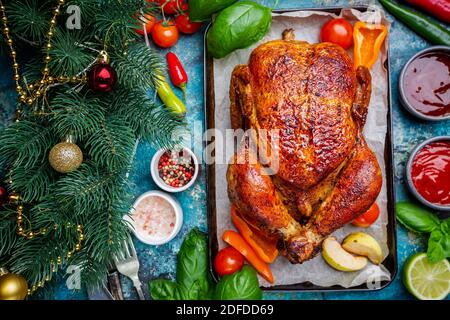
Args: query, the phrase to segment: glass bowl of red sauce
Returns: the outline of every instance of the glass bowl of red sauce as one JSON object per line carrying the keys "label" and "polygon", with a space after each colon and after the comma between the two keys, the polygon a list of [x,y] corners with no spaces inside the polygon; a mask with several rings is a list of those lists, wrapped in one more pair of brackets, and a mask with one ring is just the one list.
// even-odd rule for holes
{"label": "glass bowl of red sauce", "polygon": [[400,100],[402,104],[410,113],[419,118],[424,120],[435,121],[450,119],[450,46],[433,46],[419,52],[408,61],[402,70],[399,79],[399,86]]}
{"label": "glass bowl of red sauce", "polygon": [[416,197],[419,201],[431,208],[442,211],[450,211],[450,136],[439,136],[427,140],[418,145],[411,154],[408,160],[406,169],[408,186],[410,190]]}

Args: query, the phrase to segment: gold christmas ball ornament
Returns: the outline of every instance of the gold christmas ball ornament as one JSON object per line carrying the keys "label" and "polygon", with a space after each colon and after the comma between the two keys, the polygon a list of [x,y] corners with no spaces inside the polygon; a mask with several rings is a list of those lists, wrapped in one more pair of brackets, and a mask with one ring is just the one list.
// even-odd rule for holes
{"label": "gold christmas ball ornament", "polygon": [[21,276],[13,273],[9,273],[2,268],[0,271],[0,300],[24,300],[28,293],[28,285],[25,279]]}
{"label": "gold christmas ball ornament", "polygon": [[75,143],[69,142],[61,142],[54,146],[51,150],[49,154],[49,160],[50,164],[54,170],[60,173],[68,173],[73,171],[79,168],[83,161],[83,155],[81,150]]}

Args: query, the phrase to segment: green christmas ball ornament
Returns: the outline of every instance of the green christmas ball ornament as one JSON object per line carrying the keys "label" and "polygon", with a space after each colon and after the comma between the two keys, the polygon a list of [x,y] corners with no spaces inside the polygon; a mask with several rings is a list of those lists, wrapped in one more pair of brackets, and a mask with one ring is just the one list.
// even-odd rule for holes
{"label": "green christmas ball ornament", "polygon": [[56,144],[51,150],[49,154],[49,160],[50,164],[54,170],[58,172],[63,174],[71,172],[77,170],[83,161],[83,154],[80,148],[74,143],[70,141],[66,141]]}

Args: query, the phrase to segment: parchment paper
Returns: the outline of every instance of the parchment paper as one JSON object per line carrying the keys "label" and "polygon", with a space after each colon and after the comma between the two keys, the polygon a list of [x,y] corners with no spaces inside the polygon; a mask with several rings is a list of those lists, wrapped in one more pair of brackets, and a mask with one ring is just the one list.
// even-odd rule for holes
{"label": "parchment paper", "polygon": [[[231,128],[229,116],[229,86],[232,71],[237,64],[247,64],[249,56],[255,47],[267,41],[281,38],[282,31],[288,28],[294,28],[297,40],[305,40],[311,43],[319,43],[319,35],[322,24],[335,15],[322,12],[304,11],[299,11],[281,15],[274,14],[271,31],[257,44],[249,48],[237,51],[223,59],[214,61],[215,92],[215,116],[216,128],[224,132],[226,128]],[[362,231],[369,233],[380,242],[384,257],[388,256],[387,239],[387,197],[384,155],[384,147],[387,128],[387,75],[382,63],[386,58],[387,38],[377,62],[371,69],[372,79],[372,93],[368,116],[364,132],[367,142],[378,158],[383,174],[383,186],[377,202],[381,210],[380,218],[369,228],[358,228],[348,224],[333,234],[340,241],[351,232]],[[347,288],[366,283],[371,287],[375,288],[380,280],[389,280],[391,276],[384,266],[377,266],[370,263],[366,268],[358,272],[342,272],[334,270],[323,259],[319,253],[315,258],[302,264],[292,265],[285,257],[281,256],[270,266],[275,278],[275,285],[283,285],[294,284],[308,281],[320,286],[340,285]],[[220,239],[224,229],[235,229],[230,218],[230,205],[227,194],[226,171],[228,166],[216,164],[216,184],[217,238]],[[363,13],[355,10],[345,9],[340,14],[353,23],[358,20],[377,23],[382,23],[389,27],[389,23],[385,18],[383,12],[377,8],[372,8],[367,12]],[[269,283],[260,277],[261,285],[268,287]],[[219,247],[226,245],[220,240]],[[348,53],[353,56],[352,47]]]}

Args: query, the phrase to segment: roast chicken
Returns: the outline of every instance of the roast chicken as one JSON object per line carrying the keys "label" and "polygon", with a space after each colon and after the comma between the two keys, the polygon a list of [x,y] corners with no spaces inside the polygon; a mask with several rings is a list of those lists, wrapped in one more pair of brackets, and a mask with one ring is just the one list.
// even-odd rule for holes
{"label": "roast chicken", "polygon": [[[268,237],[276,239],[281,253],[293,263],[301,263],[314,257],[320,250],[322,241],[330,234],[368,210],[379,194],[382,183],[381,169],[375,155],[368,146],[362,133],[365,124],[371,93],[371,76],[369,70],[362,66],[355,68],[351,59],[345,50],[332,43],[311,44],[295,40],[292,30],[283,32],[283,39],[271,41],[261,45],[252,52],[247,65],[237,65],[232,74],[230,89],[230,104],[231,122],[234,129],[255,129],[256,135],[265,135],[270,142],[273,132],[278,132],[278,148],[263,154],[277,154],[277,170],[271,173],[267,171],[273,160],[269,155],[263,162],[246,143],[238,149],[228,167],[227,175],[229,200],[246,222]],[[254,156],[257,161],[237,161],[245,153],[246,158]]]}

